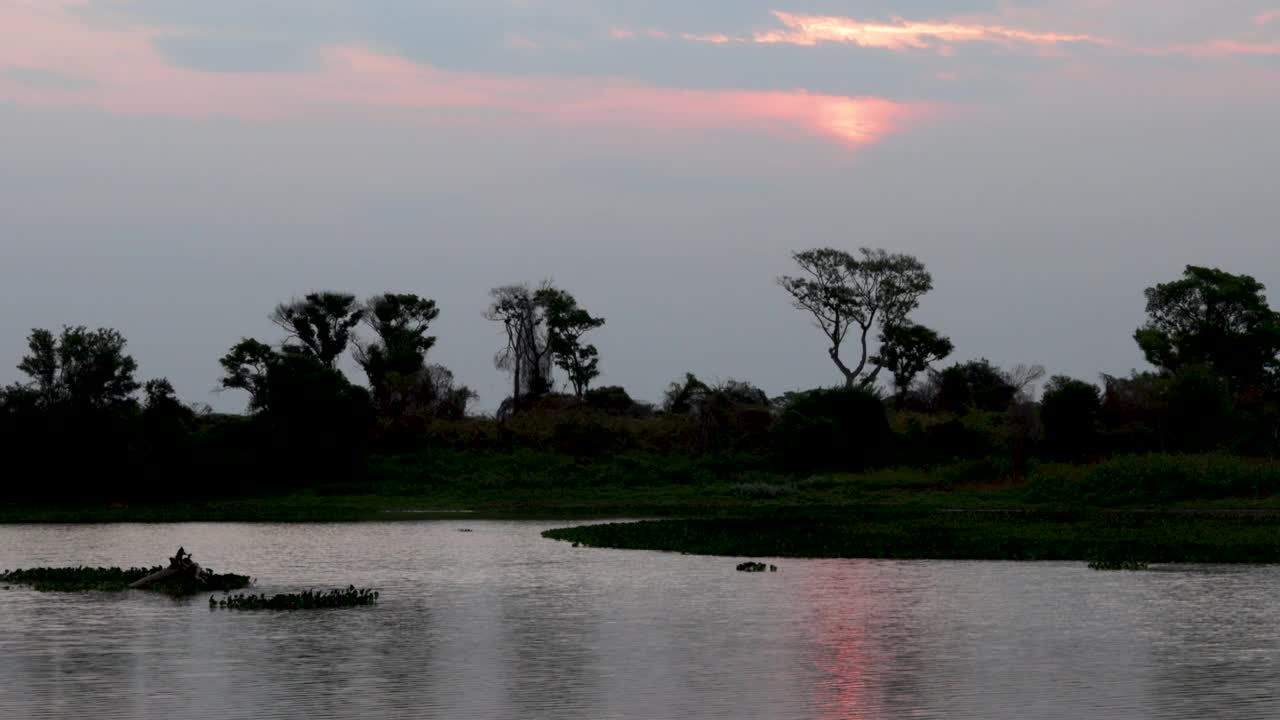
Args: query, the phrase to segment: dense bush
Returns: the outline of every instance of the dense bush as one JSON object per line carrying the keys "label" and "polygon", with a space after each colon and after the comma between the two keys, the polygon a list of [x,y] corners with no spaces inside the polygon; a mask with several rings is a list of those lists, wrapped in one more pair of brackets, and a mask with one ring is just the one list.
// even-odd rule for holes
{"label": "dense bush", "polygon": [[1220,449],[1231,440],[1236,425],[1232,398],[1226,381],[1210,367],[1203,365],[1192,365],[1180,369],[1169,381],[1166,387],[1166,409],[1163,425],[1167,447],[1172,450],[1187,452],[1202,452]]}
{"label": "dense bush", "polygon": [[1041,421],[1044,428],[1045,450],[1050,456],[1065,459],[1077,459],[1086,457],[1095,451],[1102,406],[1101,390],[1092,384],[1062,376],[1055,376],[1048,382],[1041,400]]}
{"label": "dense bush", "polygon": [[955,364],[931,376],[934,410],[959,414],[975,410],[993,412],[1003,412],[1014,399],[1018,390],[1001,371],[984,358],[979,360]]}
{"label": "dense bush", "polygon": [[884,404],[878,396],[864,390],[822,389],[800,394],[791,399],[772,432],[773,448],[787,467],[814,470],[833,470],[854,471],[876,466],[891,457],[892,437]]}

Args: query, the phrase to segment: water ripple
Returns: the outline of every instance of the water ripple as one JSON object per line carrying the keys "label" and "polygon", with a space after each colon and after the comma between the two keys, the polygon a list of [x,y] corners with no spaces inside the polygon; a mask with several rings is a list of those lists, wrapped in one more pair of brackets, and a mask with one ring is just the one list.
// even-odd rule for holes
{"label": "water ripple", "polygon": [[0,591],[0,717],[6,718],[405,718],[908,718],[1061,718],[1172,719],[1280,717],[1280,568],[1165,566],[1146,573],[1098,573],[1075,563],[912,562],[775,560],[780,572],[760,575],[734,572],[738,559],[581,549],[539,538],[546,522],[426,521],[373,524],[0,526],[0,566],[154,564],[183,544],[209,567],[252,574],[261,593],[352,585],[381,589],[381,604],[369,608],[291,613],[210,611],[205,598],[181,601],[138,592],[45,594],[18,587]]}

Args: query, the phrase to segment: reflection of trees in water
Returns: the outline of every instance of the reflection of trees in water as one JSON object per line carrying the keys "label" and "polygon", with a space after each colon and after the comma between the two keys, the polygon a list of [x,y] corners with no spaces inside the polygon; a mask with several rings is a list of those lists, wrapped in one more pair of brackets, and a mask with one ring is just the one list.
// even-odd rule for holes
{"label": "reflection of trees in water", "polygon": [[1153,716],[1189,718],[1247,718],[1280,717],[1280,628],[1276,621],[1280,614],[1280,599],[1274,590],[1280,575],[1255,568],[1223,570],[1199,570],[1186,573],[1152,573],[1163,581],[1147,609],[1151,627],[1148,634],[1153,675],[1149,692]]}

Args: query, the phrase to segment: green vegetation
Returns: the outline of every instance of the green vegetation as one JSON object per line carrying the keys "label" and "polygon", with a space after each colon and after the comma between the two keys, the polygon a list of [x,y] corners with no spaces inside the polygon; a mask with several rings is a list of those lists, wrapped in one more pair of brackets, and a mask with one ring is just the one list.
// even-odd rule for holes
{"label": "green vegetation", "polygon": [[[442,517],[466,510],[474,517],[671,517],[694,523],[688,547],[731,551],[773,548],[804,555],[866,553],[874,556],[1071,557],[1121,563],[1163,557],[1265,558],[1253,533],[1274,532],[1280,493],[1280,320],[1253,277],[1189,265],[1181,278],[1146,290],[1148,320],[1132,336],[1154,369],[1088,381],[1055,374],[1035,397],[1046,369],[1036,364],[1001,368],[983,357],[935,368],[960,345],[909,317],[934,284],[922,261],[882,250],[817,248],[792,254],[800,273],[778,279],[788,299],[822,330],[837,386],[771,395],[742,379],[710,383],[686,373],[656,405],[636,401],[621,386],[592,387],[601,372],[600,352],[587,338],[607,325],[551,282],[494,287],[485,317],[495,324],[497,368],[511,375],[511,393],[492,418],[467,413],[475,394],[427,357],[438,341],[430,332],[441,311],[429,297],[389,291],[361,301],[349,293],[319,290],[281,304],[268,316],[285,334],[274,342],[242,337],[221,358],[221,388],[246,393],[247,414],[221,414],[185,405],[163,377],[140,383],[123,337],[112,329],[33,330],[18,366],[27,381],[0,389],[0,437],[9,451],[0,491],[0,521],[227,520],[347,520]],[[1168,515],[1167,524],[1149,524],[1137,510],[1241,510],[1261,511],[1246,526],[1208,513]],[[1165,525],[1195,535],[1220,532],[1220,539],[1189,546]],[[366,376],[359,385],[338,369],[351,360]],[[1132,542],[1139,555],[1108,555]],[[731,529],[711,540],[708,527]],[[610,543],[633,531],[612,530]]]}
{"label": "green vegetation", "polygon": [[1166,506],[1177,502],[1231,498],[1239,500],[1259,500],[1280,494],[1280,463],[1220,455],[1173,455],[1156,454],[1143,456],[1121,456],[1090,466],[1049,466],[1038,471],[1026,488],[1026,498],[1032,502],[1052,502],[1111,507],[1133,505]]}
{"label": "green vegetation", "polygon": [[[42,568],[18,569],[0,574],[0,583],[31,586],[34,590],[44,592],[121,591],[128,589],[130,584],[161,570],[160,565],[150,568],[88,567]],[[242,575],[210,573],[202,584],[186,578],[177,578],[149,585],[144,590],[177,596],[185,596],[207,591],[228,591],[249,587],[250,577]]]}
{"label": "green vegetation", "polygon": [[227,596],[220,599],[211,596],[209,600],[210,609],[263,610],[292,610],[346,608],[372,605],[376,603],[380,592],[368,589],[358,589],[353,586],[343,589],[335,589],[324,592],[308,590],[301,593],[279,594],[269,597],[265,595],[240,594]]}
{"label": "green vegetation", "polygon": [[1088,567],[1095,570],[1144,570],[1148,568],[1149,564],[1143,561],[1127,560],[1100,560],[1089,560]]}
{"label": "green vegetation", "polygon": [[757,557],[821,557],[991,560],[1071,560],[1113,562],[1280,563],[1280,522],[1275,516],[1088,511],[1007,511],[915,512],[898,509],[878,509],[833,514],[781,513],[752,518],[673,519],[591,525],[545,531],[544,537],[595,547],[659,550],[699,554]]}

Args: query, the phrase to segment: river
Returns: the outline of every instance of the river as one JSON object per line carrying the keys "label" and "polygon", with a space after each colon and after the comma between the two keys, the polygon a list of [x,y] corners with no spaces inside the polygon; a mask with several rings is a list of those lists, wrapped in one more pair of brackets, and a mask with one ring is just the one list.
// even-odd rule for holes
{"label": "river", "polygon": [[209,610],[208,595],[181,601],[145,592],[44,594],[17,586],[0,591],[0,717],[20,720],[50,718],[308,718],[584,718],[718,718],[1179,719],[1280,717],[1280,568],[1273,566],[1175,566],[1139,572],[1097,572],[1080,563],[960,562],[766,559],[778,572],[737,573],[738,558],[578,548],[539,537],[542,530],[571,522],[444,521],[318,524],[0,525],[0,567],[161,564],[181,544],[206,567],[256,577],[253,593],[354,586],[380,589],[380,604],[367,608],[297,612]]}

